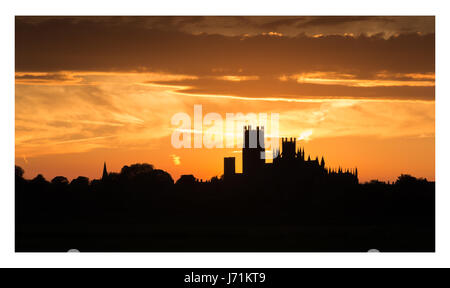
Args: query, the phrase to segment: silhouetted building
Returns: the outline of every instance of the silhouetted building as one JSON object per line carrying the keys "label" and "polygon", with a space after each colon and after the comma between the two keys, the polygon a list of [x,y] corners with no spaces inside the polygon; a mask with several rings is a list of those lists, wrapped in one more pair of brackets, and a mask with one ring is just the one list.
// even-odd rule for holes
{"label": "silhouetted building", "polygon": [[227,177],[231,176],[235,174],[235,157],[225,157],[224,160],[224,177]]}
{"label": "silhouetted building", "polygon": [[242,154],[243,172],[246,175],[255,174],[263,168],[265,163],[265,156],[264,133],[264,128],[257,126],[256,129],[252,129],[251,126],[245,126],[244,129],[244,137]]}
{"label": "silhouetted building", "polygon": [[108,178],[108,174],[106,166],[106,162],[104,162],[103,172],[102,176],[102,180],[106,180]]}
{"label": "silhouetted building", "polygon": [[294,159],[296,156],[296,139],[291,137],[290,139],[286,138],[282,138],[282,157],[285,159]]}
{"label": "silhouetted building", "polygon": [[[241,176],[256,175],[283,175],[290,177],[295,174],[295,178],[307,181],[313,179],[320,181],[327,181],[343,183],[358,183],[358,174],[357,169],[349,169],[343,170],[340,166],[337,170],[326,167],[324,157],[319,161],[318,155],[313,160],[309,154],[305,161],[305,151],[304,147],[297,148],[296,138],[282,138],[281,151],[277,150],[273,150],[273,163],[265,163],[264,127],[257,127],[253,129],[249,126],[244,126],[244,139],[242,152],[243,172]],[[224,159],[224,177],[232,174],[238,176],[235,172],[234,157]]]}

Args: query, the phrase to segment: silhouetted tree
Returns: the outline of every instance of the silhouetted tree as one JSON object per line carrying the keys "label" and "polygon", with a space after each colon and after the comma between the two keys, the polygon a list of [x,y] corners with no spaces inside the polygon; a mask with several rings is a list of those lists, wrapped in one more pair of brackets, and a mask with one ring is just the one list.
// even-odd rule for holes
{"label": "silhouetted tree", "polygon": [[192,175],[181,175],[181,177],[176,181],[176,185],[183,186],[189,185],[191,186],[195,184],[196,180],[194,176]]}
{"label": "silhouetted tree", "polygon": [[72,186],[83,187],[88,187],[89,185],[89,178],[83,176],[79,176],[71,181],[70,185]]}
{"label": "silhouetted tree", "polygon": [[15,165],[15,176],[18,178],[23,178],[24,171],[23,168],[22,168],[19,166]]}
{"label": "silhouetted tree", "polygon": [[68,179],[66,177],[62,176],[58,176],[54,177],[51,181],[52,184],[57,185],[68,185],[69,183]]}
{"label": "silhouetted tree", "polygon": [[31,180],[31,184],[41,185],[48,184],[48,182],[44,177],[42,174],[38,174],[36,177]]}
{"label": "silhouetted tree", "polygon": [[153,172],[154,168],[153,165],[148,164],[144,164],[136,163],[138,164],[133,164],[129,166],[124,166],[121,170],[120,175],[127,177],[129,179],[131,179],[139,175],[149,175]]}
{"label": "silhouetted tree", "polygon": [[401,174],[398,178],[395,183],[397,185],[413,185],[415,184],[427,182],[427,180],[423,178],[417,178],[407,174]]}

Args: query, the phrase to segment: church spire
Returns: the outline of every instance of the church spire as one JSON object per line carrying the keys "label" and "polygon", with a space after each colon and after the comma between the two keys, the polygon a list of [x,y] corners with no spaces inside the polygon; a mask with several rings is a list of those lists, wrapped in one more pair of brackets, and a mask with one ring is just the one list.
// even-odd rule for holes
{"label": "church spire", "polygon": [[105,180],[108,176],[108,174],[106,166],[106,162],[104,162],[103,172],[102,176],[102,180]]}

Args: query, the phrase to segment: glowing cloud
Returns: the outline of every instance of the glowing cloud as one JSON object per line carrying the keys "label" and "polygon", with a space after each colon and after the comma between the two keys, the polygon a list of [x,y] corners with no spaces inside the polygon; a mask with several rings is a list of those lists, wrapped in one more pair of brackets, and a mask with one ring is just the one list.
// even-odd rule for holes
{"label": "glowing cloud", "polygon": [[181,164],[180,157],[174,154],[171,154],[170,156],[175,166],[176,164],[177,166]]}
{"label": "glowing cloud", "polygon": [[297,140],[301,140],[308,141],[310,140],[310,136],[313,134],[313,130],[311,129],[307,130],[306,130],[302,132],[301,133],[297,139]]}
{"label": "glowing cloud", "polygon": [[[294,79],[299,83],[305,83],[327,85],[341,85],[353,87],[381,87],[383,86],[388,87],[403,86],[426,87],[435,87],[434,75],[424,74],[396,74],[394,79],[386,79],[390,75],[384,74],[378,74],[376,75],[382,79],[357,79],[353,74],[345,74],[321,72],[315,72],[313,73],[305,73],[292,75],[288,77],[284,75],[279,78],[280,81],[286,81],[289,79]],[[405,80],[397,80],[396,78],[403,78],[409,78]],[[424,80],[424,79],[428,81],[415,81],[418,80]]]}

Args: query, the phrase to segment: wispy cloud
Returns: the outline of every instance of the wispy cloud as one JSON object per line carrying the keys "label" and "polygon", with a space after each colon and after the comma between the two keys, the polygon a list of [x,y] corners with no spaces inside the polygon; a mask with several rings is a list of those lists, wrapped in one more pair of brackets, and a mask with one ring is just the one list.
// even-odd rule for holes
{"label": "wispy cloud", "polygon": [[290,79],[293,79],[299,83],[307,83],[325,85],[341,85],[355,87],[378,87],[382,86],[387,87],[405,86],[422,87],[435,87],[434,74],[421,74],[417,73],[413,74],[409,73],[403,74],[398,73],[394,75],[391,75],[383,73],[376,73],[377,79],[360,79],[356,78],[356,75],[324,72],[313,72],[309,73],[297,74],[289,76],[281,76],[279,81],[286,81]]}

